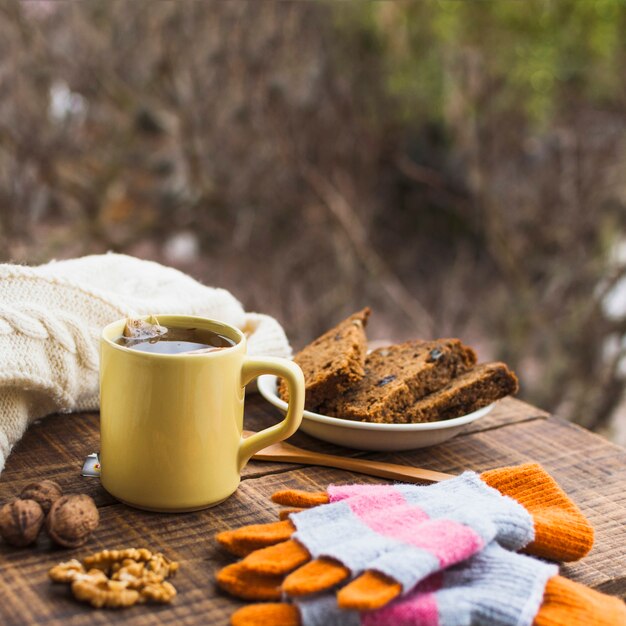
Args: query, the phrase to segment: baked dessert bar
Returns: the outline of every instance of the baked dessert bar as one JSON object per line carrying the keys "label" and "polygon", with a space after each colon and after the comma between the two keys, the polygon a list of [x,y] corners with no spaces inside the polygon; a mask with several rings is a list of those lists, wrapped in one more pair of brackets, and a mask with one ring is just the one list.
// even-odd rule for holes
{"label": "baked dessert bar", "polygon": [[326,400],[322,408],[328,414],[343,418],[364,421],[390,423],[397,422],[406,409],[425,396],[444,387],[455,377],[466,372],[476,363],[476,354],[471,348],[465,345],[459,339],[450,338],[431,341],[414,340],[376,350],[367,356],[365,363],[365,375],[360,381],[353,385],[342,395]]}
{"label": "baked dessert bar", "polygon": [[[364,375],[364,365],[367,348],[367,339],[364,331],[371,309],[365,308],[344,320],[308,345],[295,355],[293,360],[301,367],[305,380],[305,409],[315,411],[326,401],[335,397],[358,382]],[[287,385],[281,379],[278,389],[280,397],[288,401]]]}
{"label": "baked dessert bar", "polygon": [[423,398],[414,404],[402,414],[397,415],[396,421],[400,422],[417,423],[449,419],[468,414],[486,406],[503,397],[517,392],[519,387],[517,377],[504,363],[495,362],[477,365],[469,371],[454,379],[444,388]]}

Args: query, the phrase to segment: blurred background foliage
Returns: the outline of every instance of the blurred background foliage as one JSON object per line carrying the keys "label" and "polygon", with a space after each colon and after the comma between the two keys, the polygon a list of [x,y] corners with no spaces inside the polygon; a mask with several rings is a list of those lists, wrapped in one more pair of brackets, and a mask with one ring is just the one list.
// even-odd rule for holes
{"label": "blurred background foliage", "polygon": [[626,5],[622,0],[347,2],[307,2],[96,0],[77,2],[0,0],[0,260],[26,263],[112,250],[172,264],[205,282],[231,289],[248,307],[276,315],[297,348],[360,306],[372,305],[371,337],[391,340],[454,335],[476,345],[483,359],[503,358],[521,375],[521,397],[626,443],[626,241],[625,237]]}

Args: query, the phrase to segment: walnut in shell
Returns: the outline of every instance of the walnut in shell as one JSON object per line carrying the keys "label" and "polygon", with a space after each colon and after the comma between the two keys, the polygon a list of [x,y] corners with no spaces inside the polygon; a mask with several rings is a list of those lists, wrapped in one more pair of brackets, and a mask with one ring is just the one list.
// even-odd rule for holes
{"label": "walnut in shell", "polygon": [[16,499],[4,505],[0,510],[0,534],[6,542],[12,545],[20,547],[27,546],[35,541],[40,531],[44,521],[44,513],[41,507],[36,501],[27,499]]}
{"label": "walnut in shell", "polygon": [[84,494],[75,494],[60,497],[52,506],[46,520],[46,528],[51,538],[59,545],[70,548],[78,547],[84,544],[93,530],[99,525],[99,513],[92,498]]}
{"label": "walnut in shell", "polygon": [[47,514],[54,503],[58,499],[63,495],[60,487],[56,482],[49,480],[44,480],[39,482],[34,482],[26,485],[20,494],[20,498],[34,500],[39,503],[45,514]]}

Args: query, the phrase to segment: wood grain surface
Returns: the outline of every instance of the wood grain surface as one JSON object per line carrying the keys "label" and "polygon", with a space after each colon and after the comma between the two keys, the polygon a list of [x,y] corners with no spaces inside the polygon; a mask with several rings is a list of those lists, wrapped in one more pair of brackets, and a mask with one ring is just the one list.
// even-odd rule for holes
{"label": "wood grain surface", "polygon": [[[212,509],[186,514],[159,514],[143,512],[118,503],[100,487],[98,479],[79,476],[85,456],[99,448],[98,414],[77,414],[50,417],[33,425],[12,453],[0,478],[0,503],[18,495],[25,483],[45,478],[57,480],[66,492],[87,492],[97,501],[102,523],[86,545],[73,551],[54,548],[43,533],[35,547],[17,549],[0,542],[0,624],[140,624],[227,624],[230,615],[241,603],[220,592],[213,583],[216,570],[233,560],[218,548],[213,539],[215,532],[247,524],[275,521],[277,508],[268,499],[273,492],[284,487],[321,491],[330,483],[382,482],[367,476],[339,470],[266,462],[251,462],[244,471],[240,488],[230,499]],[[313,450],[375,459],[455,473],[471,468],[476,471],[533,460],[543,463],[586,514],[596,528],[596,544],[591,554],[581,562],[562,567],[563,574],[607,593],[626,596],[626,568],[624,558],[626,543],[626,451],[592,434],[522,402],[507,398],[490,414],[451,441],[432,448],[410,452],[380,454],[352,451],[321,442],[299,432],[289,442]],[[181,569],[174,582],[179,594],[171,606],[142,605],[116,612],[94,610],[73,600],[65,586],[52,585],[47,579],[47,570],[62,559],[79,558],[97,550],[132,546],[159,550],[181,563]],[[251,396],[246,403],[246,429],[257,430],[279,420],[279,413],[257,396]]]}

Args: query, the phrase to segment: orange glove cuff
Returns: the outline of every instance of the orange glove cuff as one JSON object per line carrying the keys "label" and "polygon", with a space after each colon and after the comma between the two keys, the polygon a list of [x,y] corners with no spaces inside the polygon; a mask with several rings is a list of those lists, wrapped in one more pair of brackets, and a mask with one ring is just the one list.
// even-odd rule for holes
{"label": "orange glove cuff", "polygon": [[566,561],[573,561],[581,559],[592,549],[594,537],[593,528],[579,509],[550,475],[539,464],[526,464],[521,466],[500,468],[484,472],[480,476],[482,480],[502,493],[511,497],[524,506],[534,519],[535,540],[523,550],[533,555],[553,560]]}
{"label": "orange glove cuff", "polygon": [[560,576],[555,576],[548,581],[544,594],[542,606],[534,621],[534,626],[617,626],[621,624],[626,624],[626,605],[620,599],[600,593],[589,588]]}

